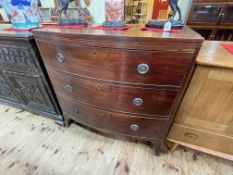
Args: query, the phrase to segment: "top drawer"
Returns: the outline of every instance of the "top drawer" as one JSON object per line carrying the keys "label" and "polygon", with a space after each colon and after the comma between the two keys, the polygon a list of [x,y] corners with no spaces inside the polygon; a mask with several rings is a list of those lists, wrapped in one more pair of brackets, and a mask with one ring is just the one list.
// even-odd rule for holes
{"label": "top drawer", "polygon": [[161,85],[165,85],[182,86],[185,77],[192,64],[194,57],[194,52],[172,52],[131,50],[123,49],[114,49],[95,47],[80,46],[56,44],[41,41],[37,41],[46,66],[49,66],[61,70],[85,76],[103,79],[132,83],[154,84]]}

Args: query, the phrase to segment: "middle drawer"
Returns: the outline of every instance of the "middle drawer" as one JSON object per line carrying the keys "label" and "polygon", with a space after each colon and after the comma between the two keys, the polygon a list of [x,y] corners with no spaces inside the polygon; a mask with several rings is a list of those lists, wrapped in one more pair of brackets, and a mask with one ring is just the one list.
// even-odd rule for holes
{"label": "middle drawer", "polygon": [[151,88],[145,88],[130,86],[125,86],[95,79],[91,79],[78,76],[70,76],[66,74],[52,70],[48,70],[49,75],[53,85],[58,95],[67,96],[73,99],[92,106],[110,110],[118,112],[129,113],[141,115],[153,116],[168,117],[170,114],[174,102],[178,93],[178,90],[159,89]]}

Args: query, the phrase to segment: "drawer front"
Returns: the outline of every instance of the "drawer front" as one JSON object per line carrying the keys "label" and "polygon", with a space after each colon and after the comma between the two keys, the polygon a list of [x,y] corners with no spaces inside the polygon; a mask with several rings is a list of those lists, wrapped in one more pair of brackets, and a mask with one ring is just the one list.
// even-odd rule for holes
{"label": "drawer front", "polygon": [[173,124],[173,125],[170,131],[169,130],[168,140],[181,143],[181,144],[188,145],[194,148],[197,146],[201,147],[205,149],[209,149],[215,151],[227,154],[233,155],[233,139],[231,136],[223,135],[217,132],[213,133],[215,132],[210,131],[210,132],[188,127],[183,125],[175,124]]}
{"label": "drawer front", "polygon": [[184,53],[178,52],[143,51],[137,50],[115,49],[92,47],[88,47],[64,45],[47,43],[47,42],[38,41],[39,47],[46,65],[57,69],[85,76],[125,82],[151,84],[181,86],[184,80],[184,78],[190,67],[193,62],[194,55],[193,52]]}
{"label": "drawer front", "polygon": [[150,138],[159,138],[163,137],[163,131],[167,124],[167,120],[157,119],[151,119],[139,118],[135,116],[125,115],[109,112],[102,110],[77,103],[62,97],[58,97],[63,111],[64,116],[72,119],[85,125],[89,126],[106,131],[112,133],[121,134],[130,136]]}
{"label": "drawer front", "polygon": [[69,97],[84,103],[94,106],[103,107],[101,108],[108,109],[128,113],[132,113],[140,115],[145,115],[152,116],[154,115],[163,117],[167,117],[169,116],[178,91],[173,90],[169,90],[148,88],[143,88],[127,86],[123,86],[103,81],[80,77],[79,76],[71,77],[65,74],[61,73],[52,70],[48,70],[49,75],[57,94],[64,96],[69,96]]}

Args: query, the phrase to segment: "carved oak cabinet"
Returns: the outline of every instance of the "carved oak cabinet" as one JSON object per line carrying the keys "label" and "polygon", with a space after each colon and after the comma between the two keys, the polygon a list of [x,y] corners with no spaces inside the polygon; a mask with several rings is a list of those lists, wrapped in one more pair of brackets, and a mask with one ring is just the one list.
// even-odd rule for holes
{"label": "carved oak cabinet", "polygon": [[89,127],[112,134],[116,134],[149,141],[153,143],[155,147],[156,153],[159,153],[160,144],[165,138],[172,122],[173,118],[193,69],[196,57],[202,43],[202,37],[186,27],[182,33],[162,33],[158,32],[142,31],[139,26],[135,26],[127,31],[108,31],[94,30],[87,28],[79,30],[71,29],[41,29],[33,31],[37,43],[50,78],[54,88],[63,112],[65,120],[65,124],[68,125],[71,119]]}
{"label": "carved oak cabinet", "polygon": [[[59,106],[51,87],[47,74],[44,67],[34,39],[31,32],[18,32],[18,33],[11,31],[8,32],[0,30],[0,101],[4,103],[9,104],[21,109],[25,110],[48,117],[52,118],[59,121],[63,121]],[[1,27],[9,27],[9,25],[1,25]]]}

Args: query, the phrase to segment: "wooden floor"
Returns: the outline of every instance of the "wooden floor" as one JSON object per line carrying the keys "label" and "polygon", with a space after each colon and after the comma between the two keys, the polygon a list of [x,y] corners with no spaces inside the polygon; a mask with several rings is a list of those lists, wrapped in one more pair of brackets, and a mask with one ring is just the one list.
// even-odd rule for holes
{"label": "wooden floor", "polygon": [[115,138],[107,137],[74,124],[68,128],[64,128],[57,125],[51,120],[36,115],[3,105],[0,106],[0,175],[128,175],[198,175],[233,175],[233,162],[188,149],[180,148],[173,153],[164,154],[159,157],[154,156],[151,148],[146,143],[127,140],[119,137]]}

